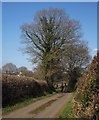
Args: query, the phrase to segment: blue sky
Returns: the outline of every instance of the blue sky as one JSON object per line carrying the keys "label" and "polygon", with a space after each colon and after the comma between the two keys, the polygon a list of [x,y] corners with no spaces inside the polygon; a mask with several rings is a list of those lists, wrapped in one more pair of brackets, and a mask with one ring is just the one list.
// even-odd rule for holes
{"label": "blue sky", "polygon": [[97,3],[85,2],[78,2],[80,3],[74,2],[62,2],[58,3],[58,2],[53,3],[49,2],[44,3],[44,2],[22,2],[14,2],[12,3],[8,2],[4,2],[6,3],[2,3],[2,26],[3,24],[2,31],[2,35],[3,43],[2,41],[3,55],[2,57],[3,61],[3,65],[7,63],[11,62],[15,64],[19,67],[21,66],[25,66],[29,68],[30,69],[32,69],[33,65],[26,59],[30,57],[27,55],[22,54],[20,50],[19,52],[19,48],[23,46],[22,45],[20,42],[21,40],[20,35],[21,37],[21,32],[20,27],[25,23],[29,23],[33,22],[33,18],[37,11],[39,10],[51,8],[61,8],[65,10],[70,16],[72,18],[80,21],[82,27],[82,31],[84,34],[84,40],[88,41],[89,45],[89,47],[91,48],[91,52],[92,56],[94,53],[92,50],[96,48],[97,48]]}
{"label": "blue sky", "polygon": [[50,2],[48,1],[53,2],[97,2],[99,0],[1,0],[4,2],[48,2],[46,1]]}

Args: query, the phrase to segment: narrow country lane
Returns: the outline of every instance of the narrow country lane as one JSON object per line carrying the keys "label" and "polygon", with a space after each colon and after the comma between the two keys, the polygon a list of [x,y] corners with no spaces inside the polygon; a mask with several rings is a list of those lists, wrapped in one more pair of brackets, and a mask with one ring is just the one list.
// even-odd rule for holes
{"label": "narrow country lane", "polygon": [[62,110],[68,101],[70,97],[72,94],[70,93],[58,93],[60,94],[56,94],[50,97],[43,99],[31,104],[19,109],[12,112],[7,115],[4,115],[3,118],[56,118],[58,113]]}

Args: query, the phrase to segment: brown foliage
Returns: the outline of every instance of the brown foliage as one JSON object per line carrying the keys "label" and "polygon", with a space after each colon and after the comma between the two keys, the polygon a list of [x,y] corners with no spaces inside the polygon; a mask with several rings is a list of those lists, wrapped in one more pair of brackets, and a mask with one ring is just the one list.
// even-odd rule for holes
{"label": "brown foliage", "polygon": [[3,74],[2,77],[2,103],[3,107],[7,106],[8,105],[12,105],[22,100],[27,98],[40,96],[45,94],[47,92],[51,92],[50,88],[49,87],[45,81],[39,81],[35,80],[31,77],[19,77],[15,75],[9,75]]}
{"label": "brown foliage", "polygon": [[94,116],[95,117],[98,119],[99,117],[99,85],[98,87],[99,83],[99,50],[97,53],[97,56],[94,57],[92,62],[89,66],[87,72],[85,74],[80,80],[78,84],[77,94],[75,98],[75,103],[73,111],[74,116],[82,118],[80,117],[83,117],[90,118]]}

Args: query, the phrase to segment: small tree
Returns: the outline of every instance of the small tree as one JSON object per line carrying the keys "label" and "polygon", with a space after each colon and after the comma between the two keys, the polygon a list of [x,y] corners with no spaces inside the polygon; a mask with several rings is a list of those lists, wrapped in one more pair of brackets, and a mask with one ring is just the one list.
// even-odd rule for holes
{"label": "small tree", "polygon": [[27,53],[31,55],[32,60],[37,60],[41,62],[44,67],[45,75],[45,79],[48,81],[50,77],[48,77],[49,70],[51,71],[53,67],[54,69],[55,64],[53,63],[58,63],[55,61],[58,61],[60,56],[60,50],[64,44],[66,44],[71,41],[78,41],[80,37],[80,27],[79,22],[71,19],[69,17],[64,11],[65,10],[57,9],[50,9],[46,10],[42,10],[37,12],[35,18],[34,16],[34,20],[32,24],[24,24],[21,29],[22,29],[22,33],[24,37],[24,39],[23,40],[26,45],[26,48],[23,50]]}

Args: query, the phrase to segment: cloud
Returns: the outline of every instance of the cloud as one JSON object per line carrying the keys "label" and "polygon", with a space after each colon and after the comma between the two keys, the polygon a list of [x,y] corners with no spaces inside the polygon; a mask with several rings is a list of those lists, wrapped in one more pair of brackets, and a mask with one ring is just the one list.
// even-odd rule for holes
{"label": "cloud", "polygon": [[96,52],[97,52],[97,48],[95,48],[91,51]]}

